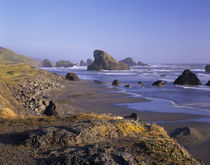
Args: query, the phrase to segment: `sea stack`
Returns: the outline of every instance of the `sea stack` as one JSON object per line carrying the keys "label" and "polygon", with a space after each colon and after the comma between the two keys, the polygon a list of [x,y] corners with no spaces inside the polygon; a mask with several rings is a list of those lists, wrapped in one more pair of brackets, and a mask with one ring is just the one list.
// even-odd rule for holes
{"label": "sea stack", "polygon": [[205,71],[210,73],[210,64],[209,64],[205,66]]}
{"label": "sea stack", "polygon": [[88,58],[86,63],[88,64],[86,65],[90,65],[94,62],[92,60]]}
{"label": "sea stack", "polygon": [[53,67],[53,63],[47,59],[43,60],[43,62],[41,64],[42,67]]}
{"label": "sea stack", "polygon": [[75,65],[69,61],[61,60],[57,62],[56,63],[56,67],[72,67]]}
{"label": "sea stack", "polygon": [[181,85],[200,85],[201,83],[198,77],[193,73],[189,70],[184,70],[184,71],[174,82],[174,84]]}
{"label": "sea stack", "polygon": [[89,65],[87,69],[90,70],[98,71],[103,70],[128,70],[130,69],[128,65],[126,64],[120,63],[122,62],[117,62],[113,57],[104,51],[100,50],[95,50],[94,53],[94,62],[90,65]]}
{"label": "sea stack", "polygon": [[136,64],[137,63],[133,61],[133,58],[129,57],[128,57],[123,60],[119,61],[119,62],[126,64],[130,66],[135,66]]}
{"label": "sea stack", "polygon": [[80,62],[80,66],[87,66],[87,65],[82,59]]}

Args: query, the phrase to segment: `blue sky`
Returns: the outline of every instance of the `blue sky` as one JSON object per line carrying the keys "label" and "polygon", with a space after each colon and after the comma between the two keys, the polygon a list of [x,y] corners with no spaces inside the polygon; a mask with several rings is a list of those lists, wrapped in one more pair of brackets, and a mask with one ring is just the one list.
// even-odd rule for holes
{"label": "blue sky", "polygon": [[12,49],[17,52],[23,54],[39,59],[48,58],[55,61],[61,59],[71,60],[73,62],[78,62],[82,59],[93,58],[93,53],[94,49],[101,49],[106,51],[118,60],[128,57],[133,57],[136,61],[140,60],[146,63],[210,63],[210,0],[0,0],[0,45]]}

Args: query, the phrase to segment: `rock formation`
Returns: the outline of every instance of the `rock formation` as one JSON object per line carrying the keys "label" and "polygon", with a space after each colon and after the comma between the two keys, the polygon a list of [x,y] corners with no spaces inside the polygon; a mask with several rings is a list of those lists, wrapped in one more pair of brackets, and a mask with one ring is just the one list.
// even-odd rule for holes
{"label": "rock formation", "polygon": [[209,64],[205,66],[205,68],[206,72],[210,72],[210,64]]}
{"label": "rock formation", "polygon": [[138,61],[137,64],[139,66],[148,66],[148,64],[143,63],[140,61]]}
{"label": "rock formation", "polygon": [[121,84],[119,80],[114,80],[112,83],[113,86],[120,86]]}
{"label": "rock formation", "polygon": [[132,113],[131,115],[123,117],[126,119],[136,120],[137,122],[138,118],[138,117],[136,113]]}
{"label": "rock formation", "polygon": [[126,64],[130,66],[135,66],[136,64],[137,63],[133,61],[133,58],[129,57],[127,58],[123,59],[125,60],[118,61],[125,64]]}
{"label": "rock formation", "polygon": [[56,67],[72,67],[75,65],[69,61],[61,60],[57,62],[56,63]]}
{"label": "rock formation", "polygon": [[47,59],[43,60],[43,62],[41,64],[42,67],[53,67],[53,63]]}
{"label": "rock formation", "polygon": [[92,60],[88,58],[86,63],[88,64],[86,65],[90,65],[94,62]]}
{"label": "rock formation", "polygon": [[189,70],[184,70],[184,71],[174,82],[174,84],[183,85],[200,85],[201,83],[198,77],[193,73]]}
{"label": "rock formation", "polygon": [[130,84],[126,84],[125,86],[124,84],[124,87],[129,88],[132,86]]}
{"label": "rock formation", "polygon": [[87,65],[82,59],[80,62],[80,66],[87,66]]}
{"label": "rock formation", "polygon": [[95,58],[94,62],[90,65],[88,66],[88,70],[93,70],[97,71],[102,70],[129,70],[129,66],[126,64],[121,63],[116,61],[113,57],[104,51],[99,50],[95,50],[94,53],[94,58]]}
{"label": "rock formation", "polygon": [[78,78],[77,74],[70,72],[66,74],[66,79],[72,81],[79,81],[79,76]]}
{"label": "rock formation", "polygon": [[166,85],[166,82],[161,81],[163,80],[159,80],[157,81],[152,84],[152,86],[156,86],[160,87]]}
{"label": "rock formation", "polygon": [[210,79],[206,84],[206,86],[210,86]]}

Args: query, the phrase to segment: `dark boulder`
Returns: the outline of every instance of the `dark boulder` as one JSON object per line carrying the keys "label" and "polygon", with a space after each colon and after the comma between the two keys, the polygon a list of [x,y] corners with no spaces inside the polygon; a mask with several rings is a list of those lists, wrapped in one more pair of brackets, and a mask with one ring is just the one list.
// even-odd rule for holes
{"label": "dark boulder", "polygon": [[88,64],[86,65],[90,65],[94,62],[92,60],[88,58],[86,63]]}
{"label": "dark boulder", "polygon": [[118,61],[120,62],[128,65],[129,66],[135,66],[136,64],[137,63],[133,61],[133,58],[129,57],[127,58],[123,59],[125,60]]}
{"label": "dark boulder", "polygon": [[206,84],[206,86],[210,86],[210,79]]}
{"label": "dark boulder", "polygon": [[205,66],[205,70],[206,72],[210,72],[210,64],[209,64]]}
{"label": "dark boulder", "polygon": [[153,86],[158,86],[159,87],[167,85],[166,84],[166,82],[161,80],[157,80],[159,81],[155,81],[152,85]]}
{"label": "dark boulder", "polygon": [[47,59],[43,60],[43,62],[41,64],[42,67],[53,67],[53,63]]}
{"label": "dark boulder", "polygon": [[131,115],[123,117],[126,119],[137,120],[138,120],[138,117],[136,113],[132,113]]}
{"label": "dark boulder", "polygon": [[114,80],[112,83],[113,86],[120,86],[121,84],[119,80]]}
{"label": "dark boulder", "polygon": [[80,62],[80,66],[87,66],[87,65],[82,59]]}
{"label": "dark boulder", "polygon": [[139,81],[138,84],[143,85],[143,82],[141,81]]}
{"label": "dark boulder", "polygon": [[132,86],[130,84],[126,84],[124,87],[130,88]]}
{"label": "dark boulder", "polygon": [[69,61],[61,60],[57,62],[56,63],[56,67],[72,67],[75,65]]}
{"label": "dark boulder", "polygon": [[72,81],[79,81],[79,76],[78,78],[77,74],[70,72],[66,74],[66,79]]}
{"label": "dark boulder", "polygon": [[198,77],[193,73],[189,70],[184,70],[184,71],[174,82],[174,84],[183,85],[200,85],[201,83]]}
{"label": "dark boulder", "polygon": [[46,108],[43,115],[48,116],[61,116],[61,114],[59,106],[51,100],[49,103],[49,104]]}
{"label": "dark boulder", "polygon": [[185,145],[197,143],[202,142],[204,139],[202,135],[197,129],[189,127],[181,127],[183,128],[178,128],[174,130],[171,134],[171,137],[176,138],[177,141],[181,144]]}
{"label": "dark boulder", "polygon": [[121,63],[116,61],[113,57],[104,51],[99,50],[95,50],[94,53],[94,58],[95,58],[93,63],[90,65],[89,65],[87,69],[90,70],[100,71],[101,70],[129,70],[129,66],[126,64]]}

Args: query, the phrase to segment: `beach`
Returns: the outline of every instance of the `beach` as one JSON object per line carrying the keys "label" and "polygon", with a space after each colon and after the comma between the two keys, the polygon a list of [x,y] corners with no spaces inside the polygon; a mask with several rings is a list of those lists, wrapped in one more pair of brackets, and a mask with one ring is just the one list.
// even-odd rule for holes
{"label": "beach", "polygon": [[164,127],[169,134],[176,128],[185,127],[189,127],[196,128],[201,133],[204,138],[202,142],[194,144],[189,144],[185,146],[190,153],[196,158],[202,160],[208,165],[210,162],[209,152],[210,144],[210,124],[202,122],[190,122],[190,120],[202,117],[201,115],[198,115],[175,113],[145,112],[131,109],[125,106],[119,106],[115,104],[120,103],[133,103],[149,101],[149,100],[144,99],[136,97],[132,97],[128,94],[118,92],[120,90],[116,88],[105,88],[104,85],[97,84],[92,81],[84,80],[79,81],[70,82],[66,81],[64,82],[65,88],[61,90],[57,91],[51,91],[48,96],[49,98],[51,97],[61,106],[63,110],[65,115],[68,115],[82,112],[110,114],[114,115],[125,116],[135,113],[139,116],[139,120],[150,122],[155,122]]}

